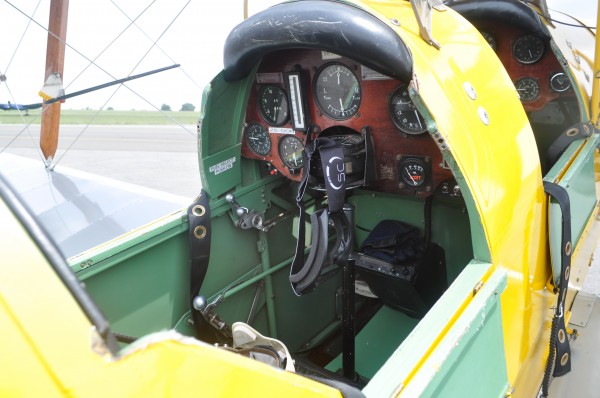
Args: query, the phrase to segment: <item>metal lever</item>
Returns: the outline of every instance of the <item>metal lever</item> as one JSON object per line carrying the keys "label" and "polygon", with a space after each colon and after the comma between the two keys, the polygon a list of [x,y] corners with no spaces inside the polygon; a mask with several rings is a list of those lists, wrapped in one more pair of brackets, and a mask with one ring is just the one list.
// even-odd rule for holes
{"label": "metal lever", "polygon": [[263,223],[263,218],[261,214],[254,210],[250,210],[245,207],[241,207],[235,198],[234,194],[227,194],[225,198],[228,203],[230,203],[234,212],[238,216],[238,220],[236,222],[236,226],[240,228],[245,229],[255,228],[261,230]]}
{"label": "metal lever", "polygon": [[218,304],[222,302],[224,298],[224,294],[220,294],[212,303],[208,304],[206,298],[203,296],[196,296],[193,300],[193,308],[201,313],[204,319],[214,328],[220,332],[225,336],[232,337],[232,333],[230,328],[225,321],[222,320],[215,310]]}

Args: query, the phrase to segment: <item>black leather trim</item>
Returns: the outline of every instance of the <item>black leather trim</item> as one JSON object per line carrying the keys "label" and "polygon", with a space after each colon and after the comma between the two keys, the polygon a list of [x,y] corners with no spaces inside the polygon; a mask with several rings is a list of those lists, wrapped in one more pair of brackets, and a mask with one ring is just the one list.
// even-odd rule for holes
{"label": "black leather trim", "polygon": [[224,50],[224,77],[228,82],[244,78],[261,59],[265,55],[274,51],[300,48],[325,50],[348,57],[376,71],[405,82],[410,81],[412,76],[412,56],[408,48],[391,27],[373,15],[355,6],[332,1],[304,0],[276,5],[252,16],[234,28],[226,40]]}
{"label": "black leather trim", "polygon": [[520,2],[512,0],[470,0],[466,1],[454,1],[448,2],[445,4],[473,23],[488,20],[502,22],[525,30],[547,41],[550,40],[550,35],[544,27],[538,14],[526,5]]}

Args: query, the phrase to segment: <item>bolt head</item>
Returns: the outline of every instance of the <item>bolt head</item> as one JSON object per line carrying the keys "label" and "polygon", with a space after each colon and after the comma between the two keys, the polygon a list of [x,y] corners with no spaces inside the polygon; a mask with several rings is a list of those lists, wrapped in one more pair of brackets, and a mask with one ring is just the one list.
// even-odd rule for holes
{"label": "bolt head", "polygon": [[205,297],[201,296],[196,296],[193,300],[192,304],[193,304],[194,309],[198,310],[196,311],[201,311],[205,309],[207,305],[207,302]]}

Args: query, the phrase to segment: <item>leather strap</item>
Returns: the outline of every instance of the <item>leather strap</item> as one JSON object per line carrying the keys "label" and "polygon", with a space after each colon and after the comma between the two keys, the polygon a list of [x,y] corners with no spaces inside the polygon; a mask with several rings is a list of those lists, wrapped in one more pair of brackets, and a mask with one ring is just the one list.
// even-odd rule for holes
{"label": "leather strap", "polygon": [[572,142],[586,138],[590,136],[592,129],[590,126],[583,123],[577,123],[566,130],[551,144],[547,151],[546,157],[546,161],[549,169],[556,162]]}
{"label": "leather strap", "polygon": [[561,261],[561,271],[557,303],[552,324],[550,355],[554,352],[554,365],[553,376],[558,377],[570,372],[571,368],[571,356],[570,347],[564,317],[564,304],[566,296],[570,272],[571,264],[572,245],[571,238],[571,225],[570,202],[567,191],[560,185],[544,181],[544,186],[545,192],[551,196],[559,205],[562,215]]}
{"label": "leather strap", "polygon": [[217,332],[204,318],[201,312],[195,309],[193,305],[194,298],[198,296],[207,272],[210,256],[211,242],[211,238],[209,197],[205,190],[201,190],[200,194],[196,199],[189,207],[187,211],[189,226],[190,281],[189,303],[196,333],[199,339],[209,342],[218,342],[222,340],[221,336]]}
{"label": "leather strap", "polygon": [[[337,214],[342,214],[345,196],[345,167],[343,151],[341,145],[337,142],[328,138],[321,137],[307,143],[303,152],[304,173],[298,189],[296,200],[297,206],[299,210],[298,237],[295,254],[290,271],[289,277],[292,288],[296,295],[301,295],[309,292],[314,289],[321,270],[328,257],[328,225],[330,216],[336,223],[336,220],[342,221],[346,217],[331,217]],[[305,209],[303,197],[308,184],[309,174],[312,158],[315,152],[319,152],[328,199],[328,208],[317,211],[311,216],[312,232],[312,244],[306,263],[304,254],[305,232]],[[335,248],[336,254],[343,245],[339,241]],[[343,226],[336,226],[339,230],[343,230]],[[338,240],[342,237],[338,236]]]}

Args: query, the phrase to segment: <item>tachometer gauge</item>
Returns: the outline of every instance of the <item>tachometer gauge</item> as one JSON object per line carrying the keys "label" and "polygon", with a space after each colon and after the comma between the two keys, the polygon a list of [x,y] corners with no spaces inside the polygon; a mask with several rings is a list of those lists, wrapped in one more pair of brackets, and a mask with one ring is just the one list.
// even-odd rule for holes
{"label": "tachometer gauge", "polygon": [[288,101],[286,95],[282,89],[276,86],[269,85],[260,87],[258,97],[258,104],[261,115],[268,124],[275,126],[280,126],[286,123],[289,115],[288,110]]}
{"label": "tachometer gauge", "polygon": [[390,99],[389,107],[392,120],[396,127],[407,134],[415,135],[423,133],[428,129],[422,116],[416,108],[409,95],[408,89],[408,85],[404,84],[395,90]]}
{"label": "tachometer gauge", "polygon": [[315,76],[314,85],[314,94],[317,105],[324,114],[333,119],[338,120],[345,120],[355,115],[358,111],[361,100],[361,88],[358,80],[355,74],[347,67],[338,63],[329,63],[322,67]]}
{"label": "tachometer gauge", "polygon": [[271,143],[270,138],[268,133],[264,127],[256,123],[252,123],[247,126],[245,130],[245,135],[246,143],[251,150],[255,153],[260,156],[266,156],[270,152],[271,148]]}
{"label": "tachometer gauge", "polygon": [[541,91],[539,82],[535,79],[530,77],[525,77],[516,81],[515,85],[520,97],[521,102],[526,103],[532,102],[538,99]]}
{"label": "tachometer gauge", "polygon": [[480,31],[481,34],[488,43],[493,50],[496,51],[497,47],[497,43],[495,37],[490,33],[486,31]]}
{"label": "tachometer gauge", "polygon": [[513,46],[513,54],[516,60],[523,64],[532,64],[540,60],[544,54],[545,46],[543,41],[539,37],[532,35],[523,35],[517,39]]}
{"label": "tachometer gauge", "polygon": [[282,161],[285,165],[291,169],[300,169],[303,165],[303,158],[302,154],[304,146],[300,140],[296,136],[292,135],[287,135],[282,138],[279,143],[279,151],[280,157]]}
{"label": "tachometer gauge", "polygon": [[553,91],[560,93],[567,91],[571,86],[570,80],[566,74],[562,72],[559,72],[552,75],[550,79],[550,86]]}

